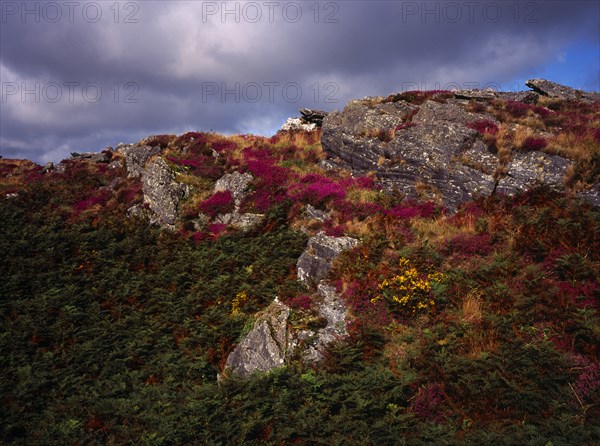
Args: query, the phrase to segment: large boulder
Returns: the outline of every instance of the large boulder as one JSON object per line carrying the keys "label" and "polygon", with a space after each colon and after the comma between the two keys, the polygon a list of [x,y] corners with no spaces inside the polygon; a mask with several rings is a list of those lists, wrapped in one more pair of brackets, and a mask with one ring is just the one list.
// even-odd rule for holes
{"label": "large boulder", "polygon": [[548,97],[566,100],[600,101],[600,93],[592,92],[586,92],[543,79],[529,79],[525,84],[540,94]]}
{"label": "large boulder", "polygon": [[303,355],[304,360],[308,363],[315,363],[321,361],[327,348],[335,341],[340,339],[347,335],[348,311],[346,306],[340,296],[332,286],[323,283],[318,286],[317,294],[318,304],[318,315],[326,321],[326,326],[312,333],[308,332],[300,333],[298,337],[304,336],[310,340]]}
{"label": "large boulder", "polygon": [[217,379],[222,379],[230,375],[234,375],[245,378],[257,372],[266,372],[282,366],[287,363],[293,357],[298,357],[309,364],[315,364],[323,360],[327,348],[335,341],[347,336],[348,310],[335,288],[325,284],[320,284],[314,299],[317,305],[316,312],[319,318],[324,321],[324,327],[316,329],[295,329],[290,322],[291,309],[276,298],[267,308],[255,315],[252,329],[244,337],[227,358],[224,371]]}
{"label": "large boulder", "polygon": [[253,176],[249,173],[240,174],[239,172],[235,171],[235,172],[226,174],[216,181],[213,191],[215,193],[225,191],[230,191],[234,198],[236,207],[239,207],[243,199],[246,197],[249,185],[254,180]]}
{"label": "large boulder", "polygon": [[280,130],[285,132],[288,131],[301,131],[310,132],[315,130],[318,128],[316,124],[308,122],[302,118],[295,117],[297,118],[288,118],[281,128]]}
{"label": "large boulder", "polygon": [[246,378],[256,372],[264,372],[283,365],[288,357],[288,344],[289,340],[288,323],[290,309],[276,298],[267,308],[255,316],[255,322],[252,329],[236,347],[228,357],[225,366],[226,370],[225,374],[230,373]]}
{"label": "large boulder", "polygon": [[142,185],[144,197],[144,202],[147,203],[153,214],[151,222],[158,224],[168,229],[174,229],[176,221],[178,204],[180,200],[186,193],[186,186],[175,181],[175,174],[162,157],[157,157],[146,164],[142,174]]}
{"label": "large boulder", "polygon": [[331,270],[333,261],[344,251],[351,249],[358,245],[358,240],[350,237],[338,237],[328,236],[323,233],[320,233],[309,239],[307,248],[302,254],[297,262],[297,270],[298,280],[308,286],[317,285],[327,274]]}
{"label": "large boulder", "polygon": [[324,117],[329,113],[324,111],[319,110],[303,108],[304,109],[300,109],[300,114],[301,112],[302,117],[306,122],[314,124],[321,128]]}
{"label": "large boulder", "polygon": [[[237,171],[226,175],[217,180],[212,193],[227,191],[231,192],[234,199],[234,210],[228,213],[217,215],[214,220],[215,223],[226,224],[243,231],[248,231],[257,227],[264,221],[265,217],[263,214],[245,213],[241,213],[241,206],[242,202],[247,195],[249,186],[254,178],[250,173],[241,174]],[[210,219],[207,215],[204,219]]]}
{"label": "large boulder", "polygon": [[571,166],[572,162],[562,157],[541,152],[536,151],[532,152],[518,152],[513,155],[507,172],[498,185],[497,191],[510,195],[518,191],[524,191],[539,185],[544,185],[556,190],[563,188],[565,177],[567,174],[567,169]]}
{"label": "large boulder", "polygon": [[144,145],[124,145],[116,149],[123,154],[125,158],[126,167],[129,177],[137,177],[141,176],[148,161],[154,156],[160,153],[161,151],[159,146],[152,147]]}

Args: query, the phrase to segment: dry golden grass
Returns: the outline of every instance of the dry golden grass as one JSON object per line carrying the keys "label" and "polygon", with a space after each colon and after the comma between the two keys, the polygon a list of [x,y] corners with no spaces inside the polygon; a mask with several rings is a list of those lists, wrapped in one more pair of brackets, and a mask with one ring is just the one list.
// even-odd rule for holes
{"label": "dry golden grass", "polygon": [[466,323],[473,324],[477,324],[481,322],[483,318],[483,301],[481,297],[481,292],[477,291],[471,291],[463,298],[461,306],[461,322]]}
{"label": "dry golden grass", "polygon": [[370,190],[354,188],[350,188],[346,193],[347,199],[353,202],[358,203],[373,203],[377,202],[382,194],[382,192],[374,190]]}
{"label": "dry golden grass", "polygon": [[352,235],[359,237],[359,238],[371,236],[372,234],[380,232],[386,229],[382,228],[380,217],[368,217],[363,220],[359,220],[355,218],[350,221],[346,223],[347,232]]}
{"label": "dry golden grass", "polygon": [[522,125],[516,125],[516,129],[514,133],[513,143],[515,148],[521,148],[525,145],[525,141],[529,138],[535,138],[539,137],[539,134],[535,132],[532,128]]}
{"label": "dry golden grass", "polygon": [[464,352],[467,357],[474,359],[478,357],[483,353],[491,353],[497,350],[498,346],[498,333],[496,329],[490,329],[486,330],[478,330],[471,333],[464,339]]}
{"label": "dry golden grass", "polygon": [[560,133],[548,139],[548,145],[545,150],[546,152],[562,156],[579,162],[589,160],[594,155],[600,154],[600,144],[594,141],[590,138],[582,138],[581,136],[570,133]]}
{"label": "dry golden grass", "polygon": [[417,218],[412,221],[412,227],[420,240],[424,241],[426,240],[433,244],[438,245],[451,238],[459,234],[468,233],[475,233],[475,228],[474,221],[469,221],[465,220],[465,226],[457,225],[454,223],[449,221],[447,217],[443,216],[433,219],[423,219]]}

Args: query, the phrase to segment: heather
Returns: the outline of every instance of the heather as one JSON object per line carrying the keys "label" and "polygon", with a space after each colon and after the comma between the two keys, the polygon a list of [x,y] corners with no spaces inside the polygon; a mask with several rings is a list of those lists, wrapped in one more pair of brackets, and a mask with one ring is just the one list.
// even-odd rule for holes
{"label": "heather", "polygon": [[[570,194],[539,188],[510,197],[499,194],[477,198],[450,214],[440,203],[381,191],[377,176],[324,169],[317,164],[324,157],[317,133],[281,133],[269,139],[245,134],[232,137],[196,132],[179,136],[159,135],[152,140],[189,191],[179,204],[179,218],[173,231],[162,230],[127,212],[135,204],[144,208],[140,178],[129,178],[123,169],[72,159],[63,172],[43,173],[41,166],[22,161],[0,160],[0,360],[2,364],[0,438],[7,444],[286,444],[423,444],[592,445],[600,441],[600,303],[600,211]],[[254,315],[277,296],[291,308],[293,324],[316,325],[312,293],[297,282],[295,266],[309,236],[321,231],[334,236],[348,235],[360,239],[359,246],[340,255],[328,277],[351,311],[349,336],[334,343],[321,364],[309,365],[296,357],[279,369],[243,380],[233,377],[217,382],[228,355],[252,325]],[[476,121],[468,125],[485,137],[498,138],[505,126],[533,119],[546,130],[572,121],[571,136],[585,124],[584,141],[597,126],[597,109],[588,109],[589,121],[577,120],[573,104],[545,99],[542,106],[501,101],[489,104],[501,121]],[[239,210],[264,214],[263,224],[246,232],[212,220],[235,207],[231,192],[212,192],[216,178],[236,170],[254,176]],[[550,150],[557,137],[535,136],[518,150]],[[417,105],[430,98],[444,102],[448,92],[408,93],[402,97]],[[582,165],[577,174],[586,179],[595,171]],[[324,215],[319,219],[307,214],[309,204]]]}

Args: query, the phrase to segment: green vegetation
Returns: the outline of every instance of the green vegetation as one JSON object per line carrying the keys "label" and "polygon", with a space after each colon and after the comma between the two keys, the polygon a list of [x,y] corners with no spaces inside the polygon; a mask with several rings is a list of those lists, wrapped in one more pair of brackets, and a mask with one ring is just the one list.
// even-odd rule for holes
{"label": "green vegetation", "polygon": [[[185,168],[190,194],[181,205],[176,232],[160,231],[143,220],[126,217],[127,208],[142,201],[139,180],[127,179],[123,171],[73,160],[65,173],[41,174],[39,166],[6,160],[0,161],[0,391],[0,442],[25,445],[114,444],[177,445],[361,445],[410,444],[591,445],[600,443],[600,212],[568,196],[541,189],[515,196],[478,199],[450,217],[433,204],[412,202],[378,192],[371,179],[323,171],[314,165],[322,155],[315,136],[294,135],[269,139],[244,136],[225,138],[210,133],[160,139],[168,156]],[[307,236],[298,228],[359,237],[362,245],[338,258],[330,277],[354,315],[347,338],[334,344],[321,365],[308,366],[296,359],[280,369],[244,380],[233,377],[217,383],[217,375],[256,313],[277,296],[304,309],[311,301],[296,280],[295,262],[306,246]],[[250,171],[255,179],[241,209],[264,212],[268,217],[262,228],[245,234],[228,228],[196,228],[194,219],[219,174],[233,170]],[[307,218],[298,199],[331,213],[325,222]],[[198,160],[210,157],[209,147],[220,153],[219,161],[207,167]]]}

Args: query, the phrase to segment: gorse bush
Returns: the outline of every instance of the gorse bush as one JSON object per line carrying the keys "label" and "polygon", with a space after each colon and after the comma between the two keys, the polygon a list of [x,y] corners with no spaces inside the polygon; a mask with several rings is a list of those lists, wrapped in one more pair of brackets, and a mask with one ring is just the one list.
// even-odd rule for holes
{"label": "gorse bush", "polygon": [[432,287],[445,281],[445,276],[441,273],[432,273],[424,276],[417,271],[417,269],[410,265],[410,261],[402,257],[399,262],[400,269],[400,273],[389,279],[384,279],[377,287],[377,295],[371,299],[371,303],[377,303],[380,299],[384,299],[393,304],[398,308],[401,313],[413,316],[419,313],[426,311],[435,305],[432,292]]}

